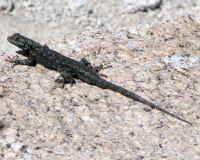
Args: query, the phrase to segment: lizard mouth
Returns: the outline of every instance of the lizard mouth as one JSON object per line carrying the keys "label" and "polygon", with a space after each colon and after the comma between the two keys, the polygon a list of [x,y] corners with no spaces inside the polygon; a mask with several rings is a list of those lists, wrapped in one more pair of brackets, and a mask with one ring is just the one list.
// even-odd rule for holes
{"label": "lizard mouth", "polygon": [[20,54],[20,53],[24,51],[21,49],[19,50],[18,50],[15,52]]}
{"label": "lizard mouth", "polygon": [[19,54],[27,57],[29,55],[28,52],[29,54],[28,50],[24,50],[22,49],[15,52]]}

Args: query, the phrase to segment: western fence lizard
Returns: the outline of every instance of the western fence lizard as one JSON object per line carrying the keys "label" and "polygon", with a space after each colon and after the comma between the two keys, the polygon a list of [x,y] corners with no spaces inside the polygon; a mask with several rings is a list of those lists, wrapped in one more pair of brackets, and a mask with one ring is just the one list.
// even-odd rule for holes
{"label": "western fence lizard", "polygon": [[96,67],[92,67],[90,63],[86,59],[82,58],[80,62],[70,58],[66,57],[55,51],[50,49],[45,45],[43,46],[36,42],[26,37],[19,34],[20,33],[16,33],[6,39],[10,42],[10,43],[20,48],[21,50],[15,52],[28,58],[23,60],[15,59],[8,59],[8,61],[17,65],[19,64],[21,65],[36,66],[37,63],[51,70],[59,72],[62,78],[57,79],[56,81],[63,84],[68,84],[66,83],[75,84],[75,79],[79,79],[84,82],[104,89],[108,89],[121,94],[133,100],[140,102],[158,110],[175,118],[182,121],[192,125],[192,123],[179,117],[172,113],[171,113],[157,105],[124,88],[109,82],[103,79],[98,75],[98,71],[104,67],[102,66]]}

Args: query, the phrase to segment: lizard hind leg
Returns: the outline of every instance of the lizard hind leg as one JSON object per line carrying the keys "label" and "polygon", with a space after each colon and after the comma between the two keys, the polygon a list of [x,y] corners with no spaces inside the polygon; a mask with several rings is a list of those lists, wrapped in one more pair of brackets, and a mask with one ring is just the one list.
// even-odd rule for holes
{"label": "lizard hind leg", "polygon": [[94,69],[91,64],[92,63],[88,62],[85,58],[82,58],[80,62],[80,63],[89,68],[92,70],[94,70]]}
{"label": "lizard hind leg", "polygon": [[[104,67],[101,63],[99,66],[93,67],[92,66],[90,62],[89,62],[84,58],[82,58],[80,62],[81,63],[85,66],[91,69],[91,71],[96,72],[94,73],[98,74],[100,70],[109,68],[112,66],[106,66]],[[106,75],[100,74],[98,75],[106,77]]]}

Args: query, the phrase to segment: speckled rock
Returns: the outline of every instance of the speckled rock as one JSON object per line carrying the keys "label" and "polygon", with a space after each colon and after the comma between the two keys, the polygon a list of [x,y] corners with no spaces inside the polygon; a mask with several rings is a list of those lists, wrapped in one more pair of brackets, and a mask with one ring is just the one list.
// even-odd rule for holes
{"label": "speckled rock", "polygon": [[4,13],[5,14],[11,12],[12,12],[15,7],[13,0],[1,0],[0,3],[0,13]]}
{"label": "speckled rock", "polygon": [[175,0],[177,1],[169,0],[140,0],[142,1],[134,0],[111,0],[107,1],[97,0],[44,0],[0,0],[0,13],[8,14],[13,16],[14,18],[19,19],[28,23],[32,22],[36,22],[38,24],[44,24],[46,29],[48,26],[55,27],[59,27],[64,25],[66,29],[67,28],[73,30],[100,29],[104,28],[105,29],[109,28],[114,29],[130,26],[136,26],[139,24],[143,24],[155,22],[159,22],[163,20],[171,19],[171,17],[184,14],[190,11],[198,11],[200,2],[199,0]]}
{"label": "speckled rock", "polygon": [[185,16],[165,23],[113,31],[85,32],[77,36],[67,36],[61,39],[56,38],[43,42],[51,48],[65,55],[78,60],[85,58],[93,64],[97,65],[102,63],[112,65],[112,68],[104,69],[101,73],[107,75],[106,79],[130,90],[160,105],[169,111],[177,114],[194,123],[194,125],[190,126],[158,111],[152,110],[146,105],[133,101],[117,93],[92,86],[79,81],[72,88],[67,84],[63,90],[54,81],[59,74],[48,70],[38,64],[36,67],[20,66],[13,67],[5,59],[12,54],[0,51],[0,93],[1,97],[0,120],[0,159],[86,159],[176,159],[200,159],[200,61],[200,47],[199,43],[200,37],[200,24],[189,16]]}
{"label": "speckled rock", "polygon": [[92,0],[31,0],[0,0],[0,39],[1,49],[4,51],[13,51],[7,43],[6,38],[10,35],[17,32],[31,37],[41,42],[42,41],[55,37],[63,37],[63,35],[76,34],[86,31],[92,31],[101,29],[120,29],[123,27],[134,27],[142,24],[144,25],[150,23],[160,23],[173,18],[174,16],[191,14],[192,12],[200,10],[200,0],[140,0],[142,1],[134,0],[106,0],[108,1]]}

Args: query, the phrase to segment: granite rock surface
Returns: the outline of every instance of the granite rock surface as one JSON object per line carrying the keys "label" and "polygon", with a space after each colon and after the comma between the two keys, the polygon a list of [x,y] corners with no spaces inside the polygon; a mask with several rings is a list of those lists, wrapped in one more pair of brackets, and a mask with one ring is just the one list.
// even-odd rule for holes
{"label": "granite rock surface", "polygon": [[162,159],[189,159],[193,160],[200,159],[200,63],[200,47],[199,43],[200,33],[199,15],[182,16],[163,23],[132,28],[126,28],[114,31],[109,30],[94,32],[84,32],[76,36],[68,36],[47,40],[42,43],[66,56],[79,60],[84,57],[93,64],[109,64],[113,67],[100,72],[107,75],[107,80],[126,88],[145,98],[150,100],[172,112],[194,123],[193,127],[188,125],[140,103],[131,100],[119,94],[77,81],[73,87],[66,85],[63,90],[54,81],[59,74],[48,70],[39,65],[35,67],[19,66],[14,67],[6,61],[7,57],[16,54],[0,50],[0,98],[1,102],[0,115],[0,159],[86,159]]}

